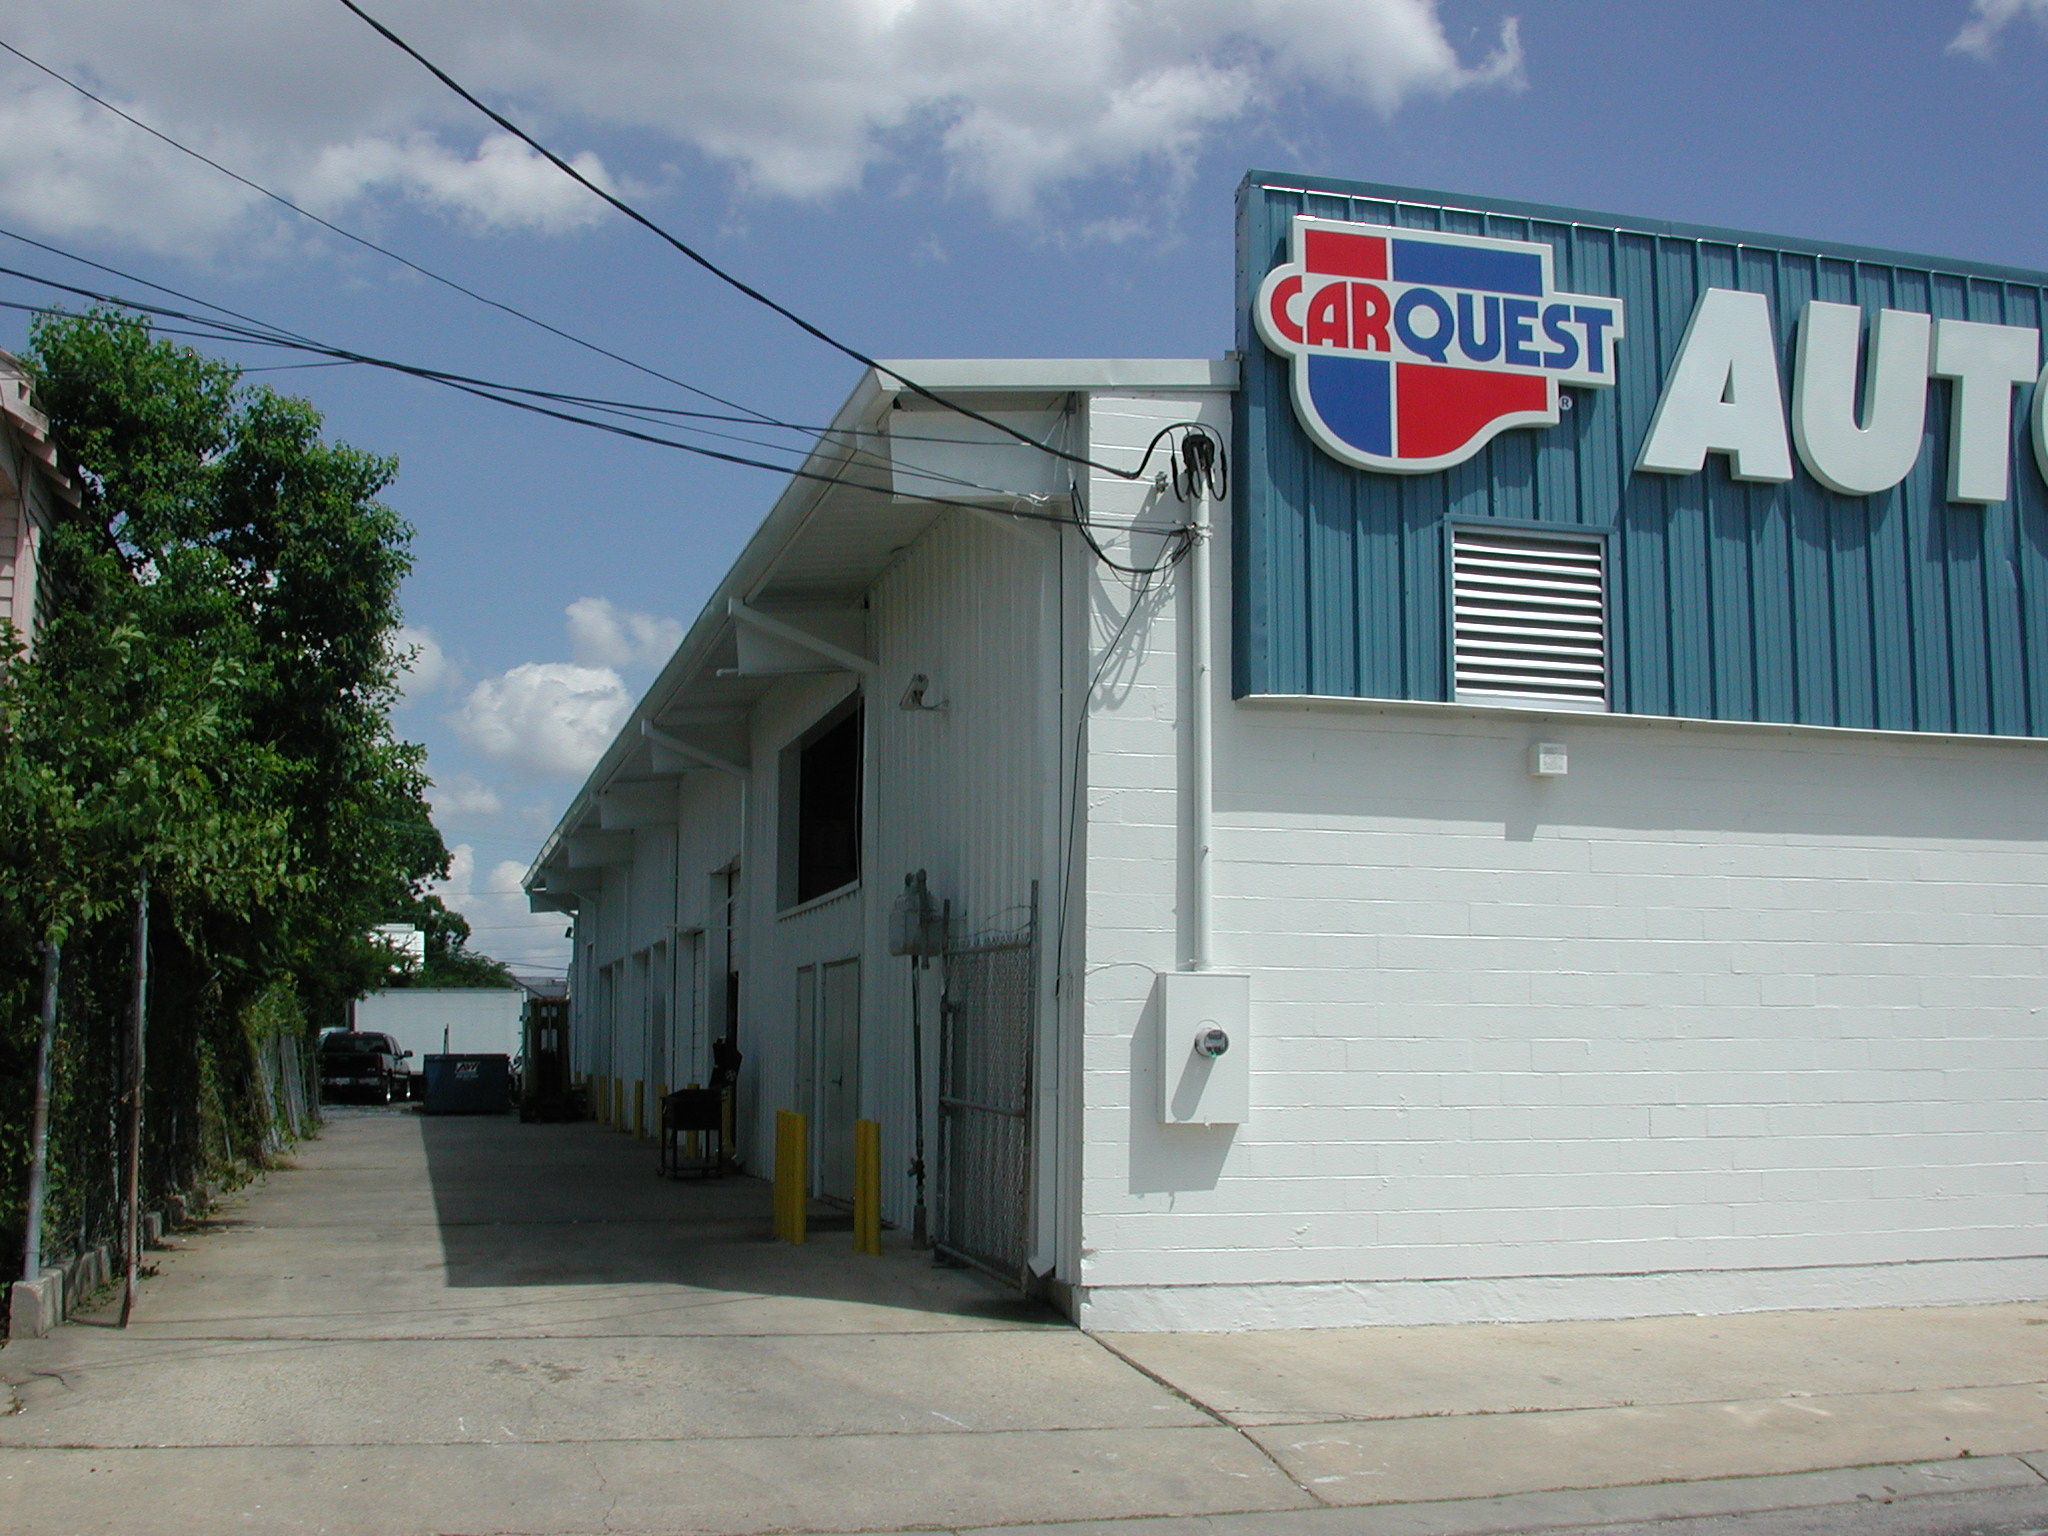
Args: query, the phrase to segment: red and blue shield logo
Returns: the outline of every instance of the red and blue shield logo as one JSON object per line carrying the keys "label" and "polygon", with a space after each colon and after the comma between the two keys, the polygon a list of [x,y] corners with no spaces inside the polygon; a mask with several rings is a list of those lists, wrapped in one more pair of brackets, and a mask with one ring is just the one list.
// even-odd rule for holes
{"label": "red and blue shield logo", "polygon": [[1545,244],[1298,217],[1292,221],[1291,260],[1268,273],[1255,300],[1255,323],[1268,347],[1291,360],[1292,390],[1298,420],[1329,454],[1363,469],[1401,473],[1429,472],[1464,462],[1504,429],[1555,425],[1560,418],[1560,386],[1612,387],[1617,342],[1624,334],[1623,305],[1615,298],[1559,292],[1552,278],[1553,248]]}

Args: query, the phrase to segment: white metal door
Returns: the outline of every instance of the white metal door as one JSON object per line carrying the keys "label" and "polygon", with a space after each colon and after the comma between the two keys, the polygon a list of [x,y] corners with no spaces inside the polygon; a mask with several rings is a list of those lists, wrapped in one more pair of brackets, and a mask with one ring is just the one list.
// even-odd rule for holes
{"label": "white metal door", "polygon": [[849,959],[822,966],[819,994],[818,1110],[815,1143],[821,1195],[850,1202],[854,1192],[854,1126],[859,1115],[860,1015],[860,972],[858,959]]}

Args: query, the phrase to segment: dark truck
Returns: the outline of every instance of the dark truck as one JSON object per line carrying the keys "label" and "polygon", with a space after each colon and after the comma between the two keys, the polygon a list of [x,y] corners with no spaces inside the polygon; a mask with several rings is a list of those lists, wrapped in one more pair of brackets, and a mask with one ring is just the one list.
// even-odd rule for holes
{"label": "dark truck", "polygon": [[358,1097],[385,1104],[410,1097],[411,1076],[404,1064],[414,1053],[400,1049],[391,1036],[382,1033],[337,1031],[321,1037],[318,1050],[322,1098],[339,1099]]}

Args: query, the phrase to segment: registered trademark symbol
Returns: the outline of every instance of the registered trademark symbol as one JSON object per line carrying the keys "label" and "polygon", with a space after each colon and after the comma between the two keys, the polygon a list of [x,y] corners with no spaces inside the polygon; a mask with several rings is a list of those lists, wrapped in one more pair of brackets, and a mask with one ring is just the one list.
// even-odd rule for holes
{"label": "registered trademark symbol", "polygon": [[1560,407],[1565,410],[1570,410],[1575,408],[1575,402],[1573,397],[1568,394],[1561,394],[1560,399]]}

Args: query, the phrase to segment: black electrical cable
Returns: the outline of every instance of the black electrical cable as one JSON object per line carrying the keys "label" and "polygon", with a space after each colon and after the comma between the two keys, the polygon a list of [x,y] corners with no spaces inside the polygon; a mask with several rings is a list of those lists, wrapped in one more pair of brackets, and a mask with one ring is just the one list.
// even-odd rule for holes
{"label": "black electrical cable", "polygon": [[[774,451],[793,451],[779,445],[687,424],[697,420],[766,427],[816,437],[829,435],[859,436],[855,429],[784,422],[755,411],[750,417],[568,393],[471,379],[495,388],[643,420],[654,416],[684,418],[684,430]],[[273,335],[305,341],[308,337],[214,302],[0,226],[0,235],[53,255],[230,316]],[[1001,493],[999,489],[935,470],[920,470],[921,477],[950,483],[961,488]],[[850,451],[872,467],[886,469],[893,467],[887,457],[857,446]],[[892,441],[960,443],[960,439],[890,432]],[[353,365],[355,359],[342,357],[328,363],[289,365],[297,368]]]}
{"label": "black electrical cable", "polygon": [[[655,405],[631,406],[594,397],[559,396],[598,409],[636,410],[703,419],[756,423],[776,429],[816,434],[845,431],[840,428],[810,426],[783,421],[580,337],[503,301],[494,299],[391,249],[311,212],[279,193],[217,161],[128,112],[2,38],[0,48],[141,131],[328,231],[397,263],[434,282],[582,348],[742,414],[731,417]],[[1142,477],[1150,460],[1150,449],[1136,470],[1123,470],[1043,445],[1022,432],[938,396],[914,382],[893,373],[861,354],[852,351],[709,263],[622,203],[620,209],[642,222],[718,276],[740,288],[842,351],[940,405],[990,426],[1014,440],[1131,481]],[[452,89],[598,195],[617,202],[515,126],[503,120],[375,20],[351,5],[350,9],[444,81]],[[16,234],[24,242],[169,293],[176,291]],[[955,441],[951,439],[927,439],[911,434],[891,433],[899,441]],[[234,311],[183,294],[177,295],[233,315]],[[1175,491],[1185,499],[1176,474]],[[338,364],[355,360],[337,357]],[[958,479],[948,475],[931,478]]]}
{"label": "black electrical cable", "polygon": [[[0,235],[77,263],[221,313],[252,327],[270,344],[294,343],[334,356],[333,363],[296,366],[333,366],[368,363],[363,357],[343,355],[298,333],[245,313],[69,251],[0,226]],[[449,374],[452,380],[646,420],[645,412],[733,422],[746,419],[562,393]],[[776,452],[794,451],[781,445],[685,424],[685,430]],[[46,283],[86,297],[138,307],[134,302],[56,283],[1,266],[0,273]],[[944,472],[928,471],[925,477],[947,482],[964,489],[1000,491]],[[819,436],[845,429],[803,427],[764,419],[754,424]],[[889,469],[890,461],[871,450],[855,446],[848,451],[871,468]],[[154,306],[146,312],[203,323],[206,319]],[[424,369],[422,376],[441,372]]]}
{"label": "black electrical cable", "polygon": [[396,262],[414,272],[472,300],[502,312],[579,347],[763,422],[773,418],[583,338],[503,301],[494,299],[323,217],[183,143],[129,113],[1,38],[0,48],[154,138],[300,216],[357,245]]}
{"label": "black electrical cable", "polygon": [[[248,343],[311,352],[403,374],[541,416],[717,461],[825,484],[893,496],[891,487],[717,450],[548,407],[535,401],[496,391],[516,388],[313,342],[231,326],[225,322],[99,292],[0,265],[0,276],[12,276],[99,302],[181,320],[209,328],[192,334],[204,339]],[[1074,524],[1073,515],[1041,512],[1014,506],[991,508],[982,503],[922,494],[914,499],[930,504],[979,511],[1062,525]],[[0,301],[0,307],[41,314],[64,313],[46,306]],[[1183,525],[1130,525],[1143,531],[1180,532]],[[998,492],[1023,500],[1034,499],[1022,493]]]}
{"label": "black electrical cable", "polygon": [[556,152],[482,100],[389,27],[369,14],[354,0],[338,1],[384,39],[413,59],[444,86],[584,188],[656,236],[711,275],[785,319],[819,341],[941,407],[957,413],[1053,457],[1126,480],[1142,479],[1147,466],[1142,461],[1136,469],[1126,470],[1055,447],[983,413],[943,397],[918,382],[891,371],[874,358],[834,336],[725,269],[613,193],[594,182]]}

